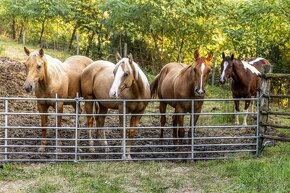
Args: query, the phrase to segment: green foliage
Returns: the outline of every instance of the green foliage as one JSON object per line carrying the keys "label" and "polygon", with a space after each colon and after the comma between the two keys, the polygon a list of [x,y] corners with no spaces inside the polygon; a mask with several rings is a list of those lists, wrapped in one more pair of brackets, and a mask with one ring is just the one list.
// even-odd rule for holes
{"label": "green foliage", "polygon": [[218,0],[203,1],[167,0],[74,0],[29,0],[25,1],[15,0],[3,0],[0,6],[0,20],[4,23],[0,27],[0,34],[11,37],[19,42],[24,41],[43,47],[69,51],[76,53],[77,44],[75,36],[78,32],[80,53],[98,59],[107,59],[113,61],[116,50],[123,53],[126,45],[129,52],[133,53],[135,60],[143,67],[150,69],[154,73],[160,69],[166,62],[179,61],[189,64],[193,63],[193,53],[195,49],[199,49],[203,55],[212,49],[217,57],[217,64],[221,60],[220,56],[221,52],[234,53],[243,59],[253,56],[261,56],[270,60],[274,66],[274,72],[289,72],[290,56],[289,32],[290,28],[289,20],[290,1],[275,1],[271,0],[263,1],[255,0],[250,2],[245,0],[240,1]]}

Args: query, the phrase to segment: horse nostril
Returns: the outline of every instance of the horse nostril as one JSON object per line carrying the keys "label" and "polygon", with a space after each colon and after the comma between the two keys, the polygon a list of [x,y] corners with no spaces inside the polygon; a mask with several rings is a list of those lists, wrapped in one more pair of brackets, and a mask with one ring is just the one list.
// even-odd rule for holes
{"label": "horse nostril", "polygon": [[26,91],[27,92],[31,92],[32,90],[32,85],[25,85],[25,87],[24,87]]}

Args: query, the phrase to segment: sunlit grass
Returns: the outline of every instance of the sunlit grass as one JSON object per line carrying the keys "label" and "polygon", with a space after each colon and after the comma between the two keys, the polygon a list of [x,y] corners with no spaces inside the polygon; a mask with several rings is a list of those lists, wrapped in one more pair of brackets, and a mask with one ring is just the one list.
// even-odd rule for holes
{"label": "sunlit grass", "polygon": [[[24,45],[10,40],[10,39],[5,38],[1,37],[0,40],[0,57],[7,57],[12,59],[17,60],[20,62],[24,62],[27,58],[27,56],[24,51]],[[72,55],[68,53],[61,51],[49,49],[44,49],[44,52],[49,55],[62,61],[63,61],[70,56]],[[30,51],[38,50],[41,48],[40,47],[32,45],[25,45]]]}

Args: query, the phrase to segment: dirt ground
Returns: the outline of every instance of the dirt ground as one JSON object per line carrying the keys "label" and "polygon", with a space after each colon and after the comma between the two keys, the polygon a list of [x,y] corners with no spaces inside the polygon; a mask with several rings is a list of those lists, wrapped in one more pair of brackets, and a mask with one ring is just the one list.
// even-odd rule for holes
{"label": "dirt ground", "polygon": [[[53,129],[48,130],[48,144],[49,147],[45,153],[39,153],[37,150],[40,143],[41,130],[32,127],[40,126],[40,118],[36,115],[27,115],[19,114],[17,115],[8,115],[8,125],[13,127],[7,131],[9,139],[6,143],[11,146],[6,149],[13,154],[7,156],[8,159],[45,159],[49,160],[54,158],[66,160],[75,158],[75,140],[75,132],[74,128],[75,124],[75,120],[70,118],[69,116],[63,117],[63,126],[69,128],[62,131],[62,138],[64,138],[62,151],[64,154],[55,155],[54,141],[55,133]],[[170,139],[172,135],[172,129],[165,129],[165,138],[159,139],[159,129],[155,129],[154,126],[160,125],[158,116],[145,116],[140,123],[140,127],[151,127],[146,129],[139,129],[136,135],[136,139],[133,144],[132,152],[134,152],[133,158],[148,159],[157,158],[161,159],[166,158],[177,158],[176,152],[185,150],[178,150]],[[218,139],[222,136],[247,136],[255,134],[253,129],[241,129],[233,131],[229,129],[196,129],[196,143],[201,144],[194,149],[201,152],[195,155],[200,158],[215,157],[224,157],[228,152],[222,152],[241,149],[245,150],[249,149],[253,149],[254,145],[248,146],[242,145],[237,147],[234,144],[246,143],[253,143],[253,139]],[[24,82],[26,78],[25,66],[17,61],[7,58],[0,58],[0,97],[16,97],[20,98],[35,97],[30,93],[26,93],[23,88]],[[112,128],[106,131],[108,141],[110,148],[108,155],[104,155],[104,147],[99,147],[99,142],[95,140],[96,149],[96,153],[90,153],[88,147],[88,132],[84,130],[80,131],[80,145],[82,146],[80,154],[80,159],[84,160],[115,159],[120,159],[122,154],[120,131],[113,128],[118,126],[118,120],[116,116],[111,116],[106,118],[106,126]],[[36,101],[22,100],[9,100],[9,112],[25,113],[37,113]],[[5,134],[4,130],[5,120],[5,115],[0,115],[0,138],[2,138],[0,145],[5,143],[4,138]],[[147,109],[148,113],[158,112],[158,108],[157,104],[151,105]],[[86,127],[86,122],[85,117],[80,117],[80,127]],[[210,117],[200,117],[199,124],[205,124]],[[4,113],[4,100],[0,100],[0,112]],[[49,125],[54,126],[55,122],[55,117],[49,117]],[[218,143],[229,144],[233,146],[213,146],[208,144],[220,144]],[[72,107],[65,107],[65,113],[73,113]],[[209,140],[203,139],[198,139],[198,137],[217,137]],[[167,126],[172,122],[169,116]],[[0,151],[4,151],[4,147],[0,147]],[[4,155],[0,155],[0,159],[4,159]],[[52,108],[49,112],[55,112]],[[108,113],[116,113],[114,110]],[[28,128],[19,128],[19,126],[24,127]],[[24,138],[34,138],[32,139],[26,139]]]}

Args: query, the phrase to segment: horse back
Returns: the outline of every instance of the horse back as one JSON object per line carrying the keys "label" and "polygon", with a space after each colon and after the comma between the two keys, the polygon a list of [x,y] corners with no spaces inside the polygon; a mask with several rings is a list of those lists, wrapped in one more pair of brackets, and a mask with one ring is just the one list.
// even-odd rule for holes
{"label": "horse back", "polygon": [[75,71],[81,73],[82,73],[82,70],[87,66],[92,63],[93,63],[93,60],[85,56],[75,55],[76,56],[72,56],[66,59],[63,64],[65,67],[69,67],[67,69],[70,71]]}
{"label": "horse back", "polygon": [[264,73],[264,67],[267,66],[271,66],[271,64],[267,59],[261,58],[253,57],[249,59],[248,58],[247,62],[254,66],[259,72]]}
{"label": "horse back", "polygon": [[[114,78],[113,69],[114,71],[115,66],[113,63],[106,61],[99,60],[92,63],[86,67],[83,71],[81,78],[81,87],[82,93],[85,99],[109,99],[109,90]],[[108,105],[108,103],[103,103],[104,106]]]}
{"label": "horse back", "polygon": [[63,64],[65,70],[67,74],[69,80],[68,91],[68,98],[72,98],[76,97],[76,95],[78,92],[79,96],[82,96],[81,89],[81,75],[86,66],[87,66],[93,62],[94,61],[89,58],[84,56],[75,55],[77,56],[72,56],[66,59]]}

